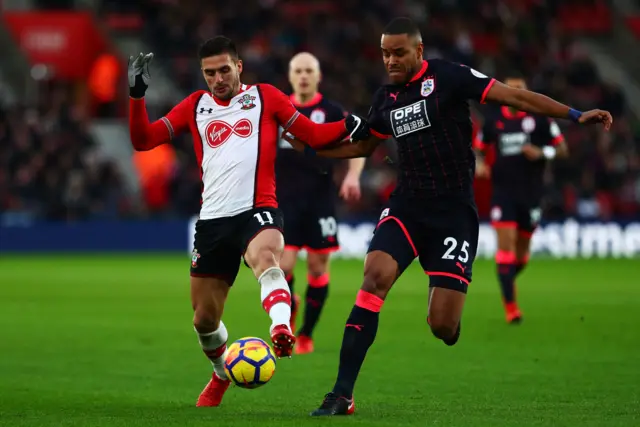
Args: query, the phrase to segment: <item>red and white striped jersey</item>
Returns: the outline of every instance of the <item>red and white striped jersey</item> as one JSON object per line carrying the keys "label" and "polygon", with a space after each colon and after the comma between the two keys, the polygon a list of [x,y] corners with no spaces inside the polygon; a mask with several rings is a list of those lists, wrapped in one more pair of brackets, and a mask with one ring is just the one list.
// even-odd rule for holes
{"label": "red and white striped jersey", "polygon": [[345,134],[344,122],[319,125],[312,122],[298,112],[286,95],[271,85],[259,84],[250,86],[242,85],[239,93],[229,100],[219,100],[207,91],[194,92],[173,108],[168,114],[152,124],[148,123],[141,100],[131,100],[130,126],[132,141],[136,149],[147,150],[171,140],[175,135],[188,131],[192,134],[195,152],[202,178],[202,203],[200,219],[209,219],[233,216],[257,207],[277,207],[275,176],[275,164],[280,126],[312,146],[317,147],[340,140]]}

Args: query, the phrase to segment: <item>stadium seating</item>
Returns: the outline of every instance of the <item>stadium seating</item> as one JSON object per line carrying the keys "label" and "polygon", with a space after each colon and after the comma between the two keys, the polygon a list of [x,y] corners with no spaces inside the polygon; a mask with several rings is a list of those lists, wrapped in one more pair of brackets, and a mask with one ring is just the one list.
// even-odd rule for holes
{"label": "stadium seating", "polygon": [[[352,110],[365,114],[371,94],[385,77],[377,46],[377,36],[390,16],[411,15],[421,23],[428,57],[439,56],[465,63],[499,77],[502,71],[513,68],[525,71],[533,88],[581,109],[606,108],[612,111],[616,122],[610,135],[561,123],[572,154],[568,160],[554,162],[547,175],[549,194],[546,212],[560,215],[579,214],[573,198],[601,204],[599,211],[627,217],[640,212],[640,192],[630,189],[639,186],[640,152],[635,122],[627,112],[624,91],[610,82],[603,81],[593,64],[576,49],[574,41],[578,35],[606,36],[612,29],[612,15],[607,1],[601,0],[555,2],[550,0],[431,1],[428,8],[420,1],[393,2],[357,0],[344,2],[292,0],[288,2],[248,0],[243,3],[243,19],[239,20],[225,9],[223,0],[143,0],[136,2],[121,0],[102,0],[99,12],[112,32],[140,36],[157,54],[156,67],[163,67],[184,94],[203,86],[195,60],[196,47],[202,39],[221,33],[236,39],[245,63],[245,80],[268,82],[288,91],[287,63],[293,53],[308,49],[319,57],[323,68],[322,92]],[[167,189],[170,193],[160,210],[178,214],[190,214],[198,210],[199,178],[189,137],[184,137],[176,143],[177,168]],[[393,167],[387,161],[394,158],[392,143],[369,160],[365,175],[365,200],[355,205],[342,205],[341,215],[375,216],[394,184],[388,177]],[[488,214],[486,186],[480,184],[478,197],[482,215]],[[168,111],[174,101],[168,98],[165,105],[154,106],[151,115],[156,116]],[[585,189],[584,168],[591,170],[594,188]],[[481,122],[482,110],[474,114]],[[628,25],[635,28],[631,17]]]}
{"label": "stadium seating", "polygon": [[86,130],[86,121],[90,119],[83,113],[86,109],[80,100],[74,99],[74,87],[61,83],[42,88],[39,105],[17,106],[10,108],[0,106],[0,212],[4,223],[18,222],[24,219],[41,219],[71,221],[89,218],[115,218],[126,213],[127,202],[123,196],[121,183],[114,165],[99,157]]}

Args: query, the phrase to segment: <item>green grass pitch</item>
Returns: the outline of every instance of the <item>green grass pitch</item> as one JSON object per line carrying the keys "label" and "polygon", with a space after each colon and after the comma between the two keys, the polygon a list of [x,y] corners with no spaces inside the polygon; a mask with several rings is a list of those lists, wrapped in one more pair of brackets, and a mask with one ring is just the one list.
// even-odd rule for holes
{"label": "green grass pitch", "polygon": [[[362,278],[362,262],[337,260],[332,266],[330,297],[316,334],[316,353],[279,361],[274,380],[259,390],[230,389],[220,408],[194,408],[195,400],[210,376],[211,367],[199,348],[192,328],[188,281],[189,257],[160,255],[98,256],[1,256],[0,261],[0,426],[29,426],[154,426],[287,426],[348,425],[371,426],[555,426],[640,426],[640,260],[534,260],[519,280],[518,294],[525,317],[522,326],[506,326],[491,261],[477,261],[464,315],[461,341],[450,349],[431,336],[426,323],[428,281],[416,263],[395,286],[382,311],[378,336],[363,367],[355,392],[357,411],[352,418],[312,419],[308,415],[334,383],[342,331]],[[224,318],[232,340],[245,336],[268,337],[269,318],[261,309],[258,285],[244,266],[230,296]],[[304,283],[304,265],[297,268],[298,283]]]}

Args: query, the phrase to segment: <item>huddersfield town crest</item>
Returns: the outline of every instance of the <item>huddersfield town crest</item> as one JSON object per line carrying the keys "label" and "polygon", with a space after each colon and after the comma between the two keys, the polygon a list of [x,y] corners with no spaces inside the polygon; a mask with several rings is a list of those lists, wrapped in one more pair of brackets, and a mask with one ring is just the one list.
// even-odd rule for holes
{"label": "huddersfield town crest", "polygon": [[421,90],[421,94],[424,98],[428,96],[434,91],[435,87],[435,83],[434,79],[430,78],[425,80],[422,83]]}
{"label": "huddersfield town crest", "polygon": [[241,109],[246,110],[252,109],[256,106],[254,102],[252,102],[256,99],[255,97],[248,94],[244,94],[238,101],[239,104],[241,104]]}

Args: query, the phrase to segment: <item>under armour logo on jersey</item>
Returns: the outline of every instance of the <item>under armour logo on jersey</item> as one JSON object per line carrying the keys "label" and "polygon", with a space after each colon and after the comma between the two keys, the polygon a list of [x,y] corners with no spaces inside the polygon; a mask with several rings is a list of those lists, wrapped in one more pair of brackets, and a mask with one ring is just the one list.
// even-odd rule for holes
{"label": "under armour logo on jersey", "polygon": [[200,107],[199,113],[204,115],[205,111],[209,113],[207,114],[212,114],[213,110],[213,108],[206,109],[202,107],[201,109]]}

